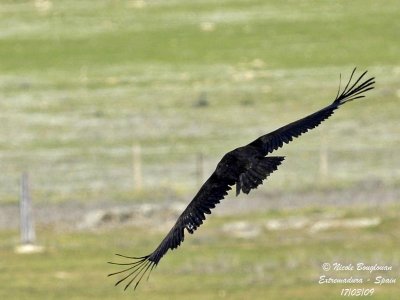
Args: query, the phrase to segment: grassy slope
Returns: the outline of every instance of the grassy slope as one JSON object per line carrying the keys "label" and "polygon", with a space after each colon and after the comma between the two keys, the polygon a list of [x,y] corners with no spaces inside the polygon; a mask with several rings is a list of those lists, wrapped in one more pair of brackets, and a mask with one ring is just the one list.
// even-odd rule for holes
{"label": "grassy slope", "polygon": [[[113,271],[116,267],[105,264],[105,258],[111,259],[111,250],[130,255],[146,254],[155,247],[162,234],[138,228],[103,230],[96,233],[62,233],[44,228],[40,230],[41,242],[46,248],[46,253],[31,255],[17,255],[13,253],[15,232],[2,232],[0,237],[3,242],[0,247],[0,280],[2,284],[0,297],[6,299],[12,295],[13,299],[131,299],[183,299],[190,295],[191,299],[342,299],[340,292],[342,288],[375,288],[375,295],[370,299],[396,299],[400,291],[399,283],[379,286],[367,282],[360,285],[318,284],[319,276],[324,275],[340,278],[352,276],[373,280],[381,274],[387,278],[398,276],[400,248],[398,237],[400,225],[399,206],[392,206],[391,210],[375,209],[339,210],[323,212],[317,210],[289,211],[238,216],[234,218],[211,217],[209,221],[196,235],[190,236],[179,250],[168,254],[153,273],[149,281],[141,284],[136,292],[111,288],[115,279],[106,278],[105,274]],[[314,220],[325,219],[328,214],[340,218],[379,217],[382,221],[378,227],[366,229],[338,229],[312,233],[306,230],[265,231],[255,239],[234,238],[221,231],[222,226],[232,221],[265,222],[265,220],[299,217]],[[386,272],[322,272],[321,265],[325,262],[338,262],[345,264],[362,262],[369,265],[379,264],[392,266],[394,271]]]}
{"label": "grassy slope", "polygon": [[[319,108],[335,95],[339,71],[349,73],[353,67],[368,68],[377,79],[377,88],[363,104],[350,104],[320,129],[282,150],[288,158],[281,170],[262,188],[270,190],[325,188],[326,182],[318,180],[318,158],[322,135],[327,135],[326,142],[329,148],[329,187],[344,187],[361,182],[398,185],[400,177],[396,153],[400,143],[398,122],[399,78],[399,1],[193,1],[153,1],[145,7],[136,8],[140,1],[97,1],[94,7],[91,1],[54,1],[51,11],[39,13],[31,1],[1,1],[0,9],[0,203],[17,201],[19,175],[27,169],[32,175],[35,201],[137,200],[146,196],[156,202],[165,192],[136,194],[132,191],[131,144],[141,143],[144,151],[145,182],[148,187],[159,186],[187,194],[196,189],[194,173],[194,155],[200,151],[206,154],[206,169],[210,170],[220,155],[258,135]],[[337,261],[393,264],[398,271],[398,206],[384,210],[349,211],[354,216],[380,216],[384,223],[372,230],[340,230],[312,235],[305,232],[263,233],[259,240],[240,240],[222,234],[219,229],[226,218],[213,218],[177,252],[167,256],[148,283],[142,285],[135,297],[146,299],[180,298],[183,294],[194,299],[264,299],[266,294],[273,299],[339,299],[339,287],[322,287],[316,284],[322,261]],[[104,263],[113,250],[124,253],[145,254],[162,235],[138,230],[106,230],[96,233],[66,233],[40,227],[37,234],[47,250],[43,255],[17,256],[12,251],[17,241],[15,232],[0,232],[0,299],[96,299],[131,298],[132,294],[113,289],[104,275],[112,270]],[[398,285],[380,287],[373,299],[386,299],[399,294]],[[265,214],[234,217],[240,220],[268,219],[276,216]],[[209,105],[201,108],[194,106],[201,93],[206,93]]]}
{"label": "grassy slope", "polygon": [[[1,114],[0,143],[1,167],[1,202],[16,202],[20,172],[27,170],[32,173],[35,200],[42,201],[105,199],[132,199],[131,144],[140,143],[143,147],[145,184],[149,187],[162,186],[185,194],[196,189],[194,173],[194,156],[200,151],[206,154],[206,174],[210,171],[218,158],[228,150],[280,125],[318,109],[336,94],[339,73],[349,74],[352,67],[368,68],[377,79],[377,88],[363,105],[354,103],[348,106],[320,129],[282,151],[289,156],[283,171],[272,179],[269,189],[295,189],[318,185],[318,162],[321,134],[328,135],[331,186],[346,186],[361,181],[377,181],[390,185],[399,183],[399,173],[391,167],[397,163],[394,150],[399,146],[397,95],[399,42],[398,6],[397,1],[385,1],[385,5],[371,1],[332,2],[328,1],[280,1],[237,1],[153,2],[139,9],[141,1],[97,1],[95,7],[88,1],[55,1],[47,13],[38,11],[31,1],[3,1],[1,6],[0,37]],[[194,106],[201,93],[206,93],[209,106],[200,108]]]}

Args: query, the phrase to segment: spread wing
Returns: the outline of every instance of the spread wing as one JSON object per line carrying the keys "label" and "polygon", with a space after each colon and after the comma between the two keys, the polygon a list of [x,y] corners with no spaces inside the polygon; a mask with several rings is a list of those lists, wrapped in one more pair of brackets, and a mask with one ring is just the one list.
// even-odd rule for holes
{"label": "spread wing", "polygon": [[133,257],[116,254],[121,257],[132,260],[126,263],[109,263],[126,267],[122,270],[108,275],[124,274],[123,276],[115,285],[127,280],[126,289],[133,283],[136,288],[146,273],[150,274],[152,270],[159,262],[162,257],[170,250],[176,249],[184,240],[185,229],[192,234],[203,222],[206,218],[205,214],[210,214],[212,209],[226,196],[232,185],[237,184],[236,189],[237,194],[241,191],[246,193],[255,188],[270,174],[277,169],[284,157],[263,157],[280,147],[309,130],[314,128],[330,116],[340,105],[353,100],[364,97],[363,93],[373,88],[374,77],[359,83],[366,73],[365,71],[353,84],[351,81],[355,71],[355,68],[344,90],[340,94],[340,86],[336,97],[333,103],[315,113],[260,137],[246,146],[236,149],[226,154],[218,164],[215,171],[202,187],[178,219],[175,224],[153,253],[140,257]]}
{"label": "spread wing", "polygon": [[340,86],[335,100],[330,105],[306,117],[291,123],[276,130],[260,137],[249,144],[259,149],[264,156],[283,146],[284,143],[288,143],[293,140],[293,138],[298,137],[304,133],[316,127],[332,115],[337,108],[343,104],[359,98],[365,97],[364,93],[369,90],[373,89],[374,78],[370,78],[361,83],[360,82],[361,80],[367,72],[366,70],[353,84],[351,82],[356,69],[354,69],[347,84],[342,92],[340,92]]}
{"label": "spread wing", "polygon": [[170,250],[176,249],[184,240],[185,228],[189,233],[193,234],[196,229],[201,225],[206,218],[205,214],[210,214],[212,209],[227,195],[232,186],[235,182],[233,173],[229,174],[229,176],[219,175],[216,170],[207,181],[203,185],[197,194],[180,216],[172,228],[154,252],[148,255],[141,257],[132,257],[116,254],[121,257],[133,260],[127,263],[122,263],[108,262],[111,264],[126,266],[124,270],[110,274],[108,275],[124,274],[123,278],[116,282],[116,286],[127,279],[126,290],[133,282],[135,290],[143,277],[148,271],[148,278],[151,271],[158,263],[163,256]]}

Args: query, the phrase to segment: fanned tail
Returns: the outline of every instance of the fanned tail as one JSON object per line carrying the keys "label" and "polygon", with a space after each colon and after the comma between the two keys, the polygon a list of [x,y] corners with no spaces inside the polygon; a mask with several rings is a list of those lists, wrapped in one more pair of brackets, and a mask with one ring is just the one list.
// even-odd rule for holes
{"label": "fanned tail", "polygon": [[[370,78],[359,84],[361,80],[367,72],[366,70],[355,82],[351,84],[352,79],[355,72],[357,68],[354,68],[351,74],[350,78],[342,92],[341,89],[341,80],[340,81],[337,96],[332,104],[338,106],[350,101],[361,98],[366,96],[362,94],[374,88],[373,84],[375,84],[374,77]],[[341,75],[340,78],[341,79]]]}
{"label": "fanned tail", "polygon": [[115,287],[116,286],[123,282],[127,282],[124,289],[125,290],[132,284],[134,284],[134,291],[146,273],[148,273],[147,280],[149,279],[152,269],[158,265],[149,259],[150,255],[145,256],[141,257],[132,257],[119,254],[116,254],[117,256],[129,259],[134,261],[125,263],[107,262],[114,265],[125,266],[126,268],[120,271],[108,274],[110,276],[121,274],[124,276],[115,283]]}

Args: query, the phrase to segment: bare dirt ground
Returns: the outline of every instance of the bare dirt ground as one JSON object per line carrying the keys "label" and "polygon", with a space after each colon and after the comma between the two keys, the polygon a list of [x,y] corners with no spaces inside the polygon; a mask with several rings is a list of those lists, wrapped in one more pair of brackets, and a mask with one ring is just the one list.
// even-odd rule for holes
{"label": "bare dirt ground", "polygon": [[[154,220],[154,216],[158,216],[159,220],[170,221],[175,219],[186,206],[190,200],[189,196],[187,202],[174,200],[168,203],[158,204],[124,204],[112,202],[97,202],[83,203],[71,202],[59,204],[39,204],[34,207],[34,218],[37,226],[51,226],[55,228],[74,230],[84,230],[106,225],[111,225],[115,226],[124,224],[143,225]],[[319,192],[270,194],[263,192],[257,191],[249,195],[241,195],[237,198],[231,194],[212,212],[216,215],[232,215],[260,211],[314,207],[318,208],[331,207],[360,206],[380,207],[400,202],[400,188],[387,188],[371,184],[346,190],[324,191]],[[0,229],[17,229],[19,225],[19,212],[18,205],[0,205]]]}

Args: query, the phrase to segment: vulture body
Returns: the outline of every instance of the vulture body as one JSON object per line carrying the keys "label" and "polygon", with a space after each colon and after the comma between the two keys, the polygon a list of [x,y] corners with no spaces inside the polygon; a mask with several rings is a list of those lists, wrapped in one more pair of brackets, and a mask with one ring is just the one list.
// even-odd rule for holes
{"label": "vulture body", "polygon": [[273,172],[277,169],[285,158],[281,156],[266,156],[289,142],[295,138],[312,129],[328,118],[343,104],[359,98],[363,98],[366,91],[373,89],[374,78],[370,78],[362,82],[361,81],[367,72],[365,72],[352,84],[352,79],[355,72],[354,68],[346,87],[341,92],[340,85],[335,99],[331,104],[312,114],[260,137],[245,146],[237,148],[225,154],[212,174],[204,184],[177,220],[175,224],[159,245],[151,254],[140,257],[134,257],[116,254],[131,261],[121,263],[109,262],[111,264],[125,266],[123,270],[109,274],[109,276],[123,274],[122,278],[117,281],[116,286],[126,280],[125,290],[133,283],[135,289],[146,273],[150,274],[152,269],[157,266],[162,257],[170,250],[176,249],[184,241],[185,230],[191,234],[201,225],[206,218],[206,214],[210,214],[212,209],[227,195],[232,186],[236,185],[236,196],[241,192],[248,194],[251,190],[256,188]]}

